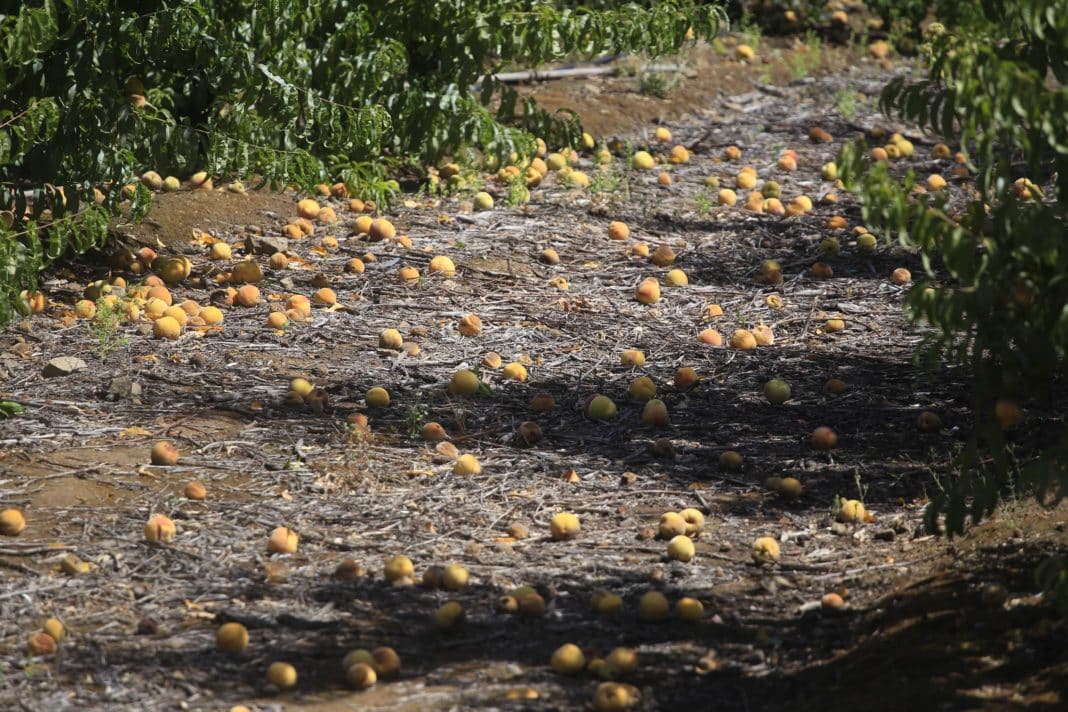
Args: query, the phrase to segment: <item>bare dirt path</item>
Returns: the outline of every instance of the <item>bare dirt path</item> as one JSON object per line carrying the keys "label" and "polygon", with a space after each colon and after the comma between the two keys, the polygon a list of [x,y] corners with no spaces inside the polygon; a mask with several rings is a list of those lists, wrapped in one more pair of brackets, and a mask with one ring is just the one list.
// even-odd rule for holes
{"label": "bare dirt path", "polygon": [[[504,207],[505,188],[489,182],[499,207],[472,214],[456,200],[410,196],[389,217],[414,246],[360,239],[346,201],[324,198],[340,219],[289,245],[290,265],[267,272],[258,306],[227,308],[221,328],[189,328],[178,342],[151,339],[151,321],[125,323],[122,344],[100,357],[101,338],[68,310],[89,280],[109,276],[101,264],[75,264],[46,276],[49,309],[0,333],[0,395],[26,404],[26,415],[0,423],[0,503],[24,509],[27,529],[0,542],[0,699],[31,709],[226,709],[237,703],[260,709],[581,709],[592,701],[598,675],[556,676],[547,665],[553,649],[572,641],[597,658],[622,645],[637,650],[640,665],[624,679],[641,691],[637,709],[928,708],[1058,708],[1068,681],[1065,626],[1037,593],[1031,571],[1042,555],[1066,545],[1065,513],[1016,504],[960,542],[945,542],[922,532],[922,509],[968,429],[968,376],[953,369],[930,373],[911,363],[921,334],[904,319],[894,268],[921,269],[918,259],[890,246],[864,253],[855,245],[856,205],[819,174],[844,140],[879,124],[869,96],[895,68],[835,55],[829,66],[853,68],[789,83],[790,52],[759,73],[712,54],[695,59],[707,78],[698,102],[665,101],[660,114],[674,141],[658,148],[648,124],[628,137],[659,152],[681,143],[694,152],[661,186],[656,171],[598,170],[589,155],[579,165],[594,179],[591,190],[570,189],[549,177],[526,206]],[[295,197],[215,193],[168,196],[138,237],[189,254],[195,278],[172,290],[177,300],[213,301],[213,275],[229,265],[208,260],[194,228],[239,247],[250,232],[277,235],[296,212]],[[808,195],[816,205],[806,216],[784,218],[718,205],[707,175],[728,188],[743,165],[780,184],[783,196]],[[346,687],[341,662],[348,650],[392,645],[404,661],[399,677],[357,694]],[[669,560],[655,530],[663,512],[696,507],[707,517],[690,563]],[[338,303],[278,332],[264,322],[289,294],[312,295],[324,285],[336,290]],[[639,597],[650,591],[700,600],[705,612],[697,622],[639,620]],[[651,377],[671,416],[669,427],[647,427],[627,388],[642,374]],[[706,327],[725,335],[764,324],[773,330],[775,344],[748,351],[699,343]],[[453,456],[418,436],[428,421],[440,422],[459,451],[478,457],[481,475],[455,475]],[[51,615],[70,629],[56,656],[27,657],[25,640]],[[690,281],[647,306],[633,298],[639,281],[682,268]],[[467,587],[450,592],[419,585],[429,566],[461,563],[472,575]],[[252,642],[240,656],[215,651],[216,629],[227,620],[245,624]],[[530,585],[546,604],[541,616],[501,613],[501,597]],[[143,542],[143,524],[157,511],[177,522],[178,538],[163,547]],[[445,388],[459,368],[477,368],[487,386],[478,397],[452,397]],[[842,525],[831,516],[835,496],[863,499],[872,521]],[[280,694],[264,682],[266,668],[282,659],[300,673],[296,689]],[[585,418],[582,404],[596,392],[615,399],[619,416],[604,424]],[[570,541],[551,541],[548,521],[562,510],[579,515],[582,533]],[[401,553],[414,561],[415,586],[386,583],[382,565]],[[903,129],[914,144],[918,172],[948,172],[950,164],[927,158],[933,139]],[[268,555],[267,536],[280,525],[301,535],[296,555]],[[463,603],[467,621],[456,630],[438,630],[431,616],[450,599]],[[314,406],[287,404],[287,386],[298,376],[323,389]],[[175,467],[150,466],[148,449],[160,438],[176,442],[182,457]],[[778,564],[755,565],[751,547],[759,536],[772,536],[782,548]],[[88,366],[65,377],[44,378],[44,365],[60,355],[82,358]],[[765,381],[778,377],[791,384],[791,399],[775,407],[761,395]],[[635,253],[638,243],[672,248],[675,263],[661,268]],[[768,477],[796,477],[805,489],[795,500],[767,490]],[[813,450],[808,437],[820,425],[835,429],[839,445],[829,453]],[[590,608],[601,590],[622,596],[622,612],[604,617]],[[394,327],[419,353],[379,348],[379,333]],[[509,380],[487,353],[525,366],[526,381]],[[538,90],[560,103],[587,90],[575,83]],[[368,408],[364,394],[375,385],[389,389],[389,408]],[[482,334],[465,339],[456,325],[468,313],[482,318]],[[921,410],[937,412],[945,427],[925,434],[916,428]],[[693,367],[702,378],[693,389],[673,386],[678,367]],[[782,283],[758,283],[763,260],[779,261]],[[451,256],[456,276],[429,273],[434,255]],[[589,94],[595,107],[607,93],[626,96],[625,79]],[[718,462],[727,449],[743,454],[743,466],[727,471]],[[538,392],[553,395],[555,408],[536,413],[530,401]],[[190,479],[207,487],[203,502],[182,496]],[[624,348],[644,351],[643,366],[621,365]],[[610,220],[629,224],[628,240],[609,239]],[[335,573],[346,558],[364,571],[350,580]],[[797,151],[797,171],[777,166],[784,149]],[[830,144],[808,140],[816,124],[832,134]],[[830,279],[809,273],[816,260],[832,266]],[[397,278],[402,265],[420,270],[414,284]],[[828,592],[842,596],[841,609],[819,605]],[[837,237],[841,253],[827,256],[820,243]],[[347,260],[360,255],[366,271],[345,272]],[[537,442],[519,426],[528,420],[540,426]],[[836,396],[824,389],[833,377],[846,385]],[[742,148],[739,162],[723,158],[729,145]],[[558,265],[542,261],[547,247],[559,253]],[[831,318],[842,318],[844,330],[827,333]],[[836,214],[848,227],[827,227]]]}

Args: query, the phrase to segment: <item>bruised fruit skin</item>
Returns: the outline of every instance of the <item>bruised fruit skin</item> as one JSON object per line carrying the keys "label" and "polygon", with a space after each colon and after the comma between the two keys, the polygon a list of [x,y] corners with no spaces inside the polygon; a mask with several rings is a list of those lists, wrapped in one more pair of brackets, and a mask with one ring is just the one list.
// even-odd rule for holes
{"label": "bruised fruit skin", "polygon": [[27,654],[34,657],[42,657],[54,655],[57,650],[57,642],[52,636],[43,631],[32,634],[27,643]]}

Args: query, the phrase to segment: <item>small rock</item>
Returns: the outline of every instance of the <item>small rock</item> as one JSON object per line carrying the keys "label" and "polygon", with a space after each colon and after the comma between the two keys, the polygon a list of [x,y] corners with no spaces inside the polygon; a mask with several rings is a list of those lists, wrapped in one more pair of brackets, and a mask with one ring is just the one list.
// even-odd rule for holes
{"label": "small rock", "polygon": [[849,533],[848,527],[844,523],[838,522],[834,522],[831,526],[831,533],[837,535],[841,536],[845,535]]}
{"label": "small rock", "polygon": [[141,385],[126,376],[120,376],[112,379],[106,393],[106,397],[110,400],[120,400],[140,396],[142,391]]}
{"label": "small rock", "polygon": [[896,537],[896,531],[892,528],[878,530],[872,535],[876,540],[887,541],[894,541]]}
{"label": "small rock", "polygon": [[82,360],[76,357],[58,357],[49,361],[43,370],[42,375],[47,378],[67,376],[78,370],[86,368],[86,363]]}
{"label": "small rock", "polygon": [[246,236],[244,243],[246,252],[253,254],[273,255],[278,252],[286,252],[288,249],[288,239],[281,237],[273,236],[251,235]]}

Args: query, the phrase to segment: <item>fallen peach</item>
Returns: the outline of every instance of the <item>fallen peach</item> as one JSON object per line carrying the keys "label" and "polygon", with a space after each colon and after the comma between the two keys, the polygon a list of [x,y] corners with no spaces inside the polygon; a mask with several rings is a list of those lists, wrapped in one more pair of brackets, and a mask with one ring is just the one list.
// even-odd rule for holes
{"label": "fallen peach", "polygon": [[144,528],[144,535],[146,540],[151,543],[167,543],[173,541],[176,535],[176,528],[174,523],[170,518],[160,514],[154,514],[148,521]]}
{"label": "fallen peach", "polygon": [[205,500],[207,496],[207,491],[204,485],[196,481],[190,481],[185,487],[183,493],[186,498],[192,500]]}
{"label": "fallen peach", "polygon": [[780,379],[772,379],[765,384],[764,389],[765,398],[773,405],[780,405],[786,402],[791,397],[791,390],[789,385],[784,381]]}
{"label": "fallen peach", "polygon": [[27,643],[27,654],[31,656],[38,657],[50,656],[55,654],[57,650],[57,641],[45,632],[37,632],[30,636]]}
{"label": "fallen peach", "polygon": [[478,393],[481,385],[481,382],[476,374],[469,370],[464,369],[458,371],[453,375],[448,388],[448,392],[453,395],[468,396]]}
{"label": "fallen peach", "polygon": [[50,636],[58,643],[62,641],[66,635],[66,629],[62,621],[56,618],[49,618],[44,623],[42,627],[42,631]]}
{"label": "fallen peach", "polygon": [[892,272],[891,279],[892,283],[898,286],[902,286],[906,285],[910,282],[912,277],[910,271],[905,268],[897,268]]}
{"label": "fallen peach", "polygon": [[464,610],[462,604],[457,601],[448,601],[437,609],[434,616],[435,625],[441,630],[450,630],[457,627],[462,624],[465,616]]}
{"label": "fallen peach", "polygon": [[654,398],[656,394],[656,385],[650,376],[640,376],[632,381],[628,388],[628,394],[632,399],[643,402]]}
{"label": "fallen peach", "polygon": [[741,454],[733,450],[727,450],[720,455],[718,463],[720,471],[737,471],[741,470],[744,464],[744,460]]}
{"label": "fallen peach", "polygon": [[757,346],[756,339],[752,333],[744,329],[738,329],[732,333],[730,341],[731,347],[743,350],[754,350]]}
{"label": "fallen peach", "polygon": [[833,429],[826,426],[820,426],[815,429],[812,434],[810,439],[812,447],[818,450],[824,451],[828,451],[837,446],[837,436]]}
{"label": "fallen peach", "polygon": [[392,582],[397,581],[403,578],[411,578],[414,573],[414,565],[409,557],[401,555],[390,558],[384,566],[384,576],[386,580]]}
{"label": "fallen peach", "polygon": [[298,201],[297,208],[298,216],[309,220],[313,220],[318,217],[321,208],[318,202],[313,199],[308,198]]}
{"label": "fallen peach", "polygon": [[287,527],[280,526],[271,531],[267,544],[268,553],[293,554],[297,552],[299,541],[299,536],[297,532]]}
{"label": "fallen peach", "polygon": [[707,328],[698,333],[698,341],[705,344],[716,347],[719,347],[723,345],[723,338],[718,330],[711,328]]}
{"label": "fallen peach", "polygon": [[399,672],[401,665],[401,660],[399,656],[393,648],[388,646],[378,646],[371,653],[372,659],[370,663],[378,677],[385,678],[394,676]]}
{"label": "fallen peach", "polygon": [[866,511],[863,503],[858,500],[845,499],[841,501],[839,509],[836,515],[837,521],[845,523],[863,523],[865,520]]}
{"label": "fallen peach", "polygon": [[264,275],[258,263],[250,258],[237,263],[231,271],[231,281],[234,283],[248,283],[252,284],[262,281]]}
{"label": "fallen peach", "polygon": [[473,337],[479,335],[483,328],[482,320],[476,315],[470,314],[461,318],[458,324],[458,330],[461,336],[468,337]]}
{"label": "fallen peach", "polygon": [[685,272],[681,269],[675,268],[666,273],[664,277],[664,282],[666,286],[676,287],[688,285],[688,278]]}
{"label": "fallen peach", "polygon": [[994,408],[994,415],[1001,429],[1006,430],[1013,428],[1023,422],[1025,416],[1021,408],[1015,402],[1002,398],[996,401]]}
{"label": "fallen peach", "polygon": [[575,675],[582,671],[586,665],[585,657],[581,649],[576,645],[572,643],[566,643],[555,650],[552,655],[550,663],[554,672],[563,675]]}
{"label": "fallen peach", "polygon": [[181,333],[182,327],[178,320],[171,316],[161,316],[153,323],[153,333],[156,338],[174,340],[178,339]]}
{"label": "fallen peach", "polygon": [[825,383],[824,392],[830,395],[838,395],[844,392],[847,388],[847,384],[842,380],[835,378],[831,378]]}
{"label": "fallen peach", "polygon": [[827,609],[837,609],[843,607],[844,601],[839,593],[831,592],[821,596],[821,607]]}
{"label": "fallen peach", "polygon": [[646,360],[643,352],[636,349],[625,349],[621,355],[621,362],[623,366],[632,367],[639,367],[644,365]]}
{"label": "fallen peach", "polygon": [[594,611],[601,615],[615,615],[622,611],[623,605],[623,601],[620,595],[601,590],[597,590],[591,596],[591,605]]}
{"label": "fallen peach", "polygon": [[609,398],[599,394],[592,397],[589,401],[586,408],[586,413],[588,417],[594,420],[606,421],[612,419],[616,416],[617,410],[615,403]]}
{"label": "fallen peach", "polygon": [[428,273],[433,274],[440,274],[447,277],[451,277],[456,275],[456,269],[455,264],[451,258],[443,255],[438,255],[431,259],[428,268]]}
{"label": "fallen peach", "polygon": [[674,383],[675,390],[684,391],[690,389],[701,379],[696,370],[691,367],[681,367],[675,372]]}
{"label": "fallen peach", "polygon": [[753,559],[758,563],[765,563],[776,562],[780,560],[781,552],[779,544],[777,540],[771,537],[760,537],[754,541],[751,554]]}
{"label": "fallen peach", "polygon": [[640,699],[640,691],[635,686],[610,681],[600,683],[594,692],[593,705],[594,712],[622,712],[636,706]]}
{"label": "fallen peach", "polygon": [[444,589],[453,591],[461,589],[467,585],[469,578],[469,573],[464,567],[458,564],[449,564],[443,569],[441,584]]}
{"label": "fallen peach", "polygon": [[642,595],[639,601],[639,618],[644,621],[649,622],[658,622],[668,619],[670,612],[670,605],[668,600],[664,594],[658,591],[649,591]]}
{"label": "fallen peach", "polygon": [[179,450],[171,441],[157,441],[151,449],[150,456],[150,460],[151,464],[159,466],[171,466],[176,465],[179,459]]}
{"label": "fallen peach", "polygon": [[678,600],[675,605],[675,614],[681,620],[688,622],[696,622],[702,620],[704,616],[704,606],[700,600],[690,597],[683,597]]}
{"label": "fallen peach", "polygon": [[542,439],[543,435],[541,428],[538,424],[532,421],[524,421],[517,427],[515,439],[517,445],[526,446],[534,445]]}
{"label": "fallen peach", "polygon": [[670,265],[675,261],[676,257],[675,253],[668,245],[661,245],[654,250],[650,256],[650,261],[655,265],[662,268]]}
{"label": "fallen peach", "polygon": [[379,347],[385,349],[397,351],[401,350],[403,345],[403,337],[397,329],[391,328],[386,328],[381,331],[379,335]]}
{"label": "fallen peach", "polygon": [[643,423],[652,427],[665,427],[669,425],[670,421],[668,412],[665,403],[661,400],[653,398],[647,401],[642,412],[641,419]]}
{"label": "fallen peach", "polygon": [[580,532],[581,527],[579,519],[575,514],[567,512],[560,512],[553,516],[550,522],[550,537],[555,541],[561,541],[575,538]]}
{"label": "fallen peach", "polygon": [[658,536],[663,539],[670,539],[676,536],[685,534],[687,529],[687,523],[684,517],[680,514],[676,512],[667,512],[661,515],[658,526]]}
{"label": "fallen peach", "polygon": [[660,300],[660,286],[658,281],[654,278],[650,277],[643,280],[636,289],[636,297],[637,301],[643,304],[653,304]]}
{"label": "fallen peach", "polygon": [[619,221],[612,221],[608,228],[608,234],[611,240],[626,240],[630,232],[627,224]]}
{"label": "fallen peach", "polygon": [[277,661],[272,663],[268,668],[266,676],[267,682],[281,690],[287,690],[295,687],[297,680],[297,672],[293,665],[286,662]]}
{"label": "fallen peach", "polygon": [[24,517],[21,511],[12,508],[0,511],[0,535],[7,536],[16,536],[24,530],[26,525]]}
{"label": "fallen peach", "polygon": [[334,306],[337,302],[337,296],[334,290],[328,287],[323,287],[316,291],[313,296],[313,301],[318,304],[329,306]]}
{"label": "fallen peach", "polygon": [[773,330],[770,326],[761,323],[752,329],[752,333],[757,345],[760,346],[770,346],[774,344],[775,339]]}
{"label": "fallen peach", "polygon": [[443,426],[436,422],[432,421],[423,425],[420,432],[423,439],[430,442],[437,442],[447,439],[448,435]]}
{"label": "fallen peach", "polygon": [[833,277],[833,268],[825,262],[816,262],[809,268],[809,274],[813,277],[819,279],[825,279]]}
{"label": "fallen peach", "polygon": [[388,391],[384,388],[375,386],[369,389],[365,395],[365,400],[368,406],[374,408],[384,408],[389,406],[391,401]]}
{"label": "fallen peach", "polygon": [[835,333],[844,330],[845,326],[844,320],[836,318],[826,320],[822,329],[826,333]]}
{"label": "fallen peach", "polygon": [[528,373],[526,367],[522,364],[518,362],[511,362],[502,368],[502,376],[505,378],[517,381],[521,383],[527,381]]}
{"label": "fallen peach", "polygon": [[695,547],[691,538],[684,535],[680,535],[671,539],[668,544],[667,550],[667,554],[670,559],[686,563],[692,560],[695,555]]}
{"label": "fallen peach", "polygon": [[555,408],[555,399],[551,394],[545,393],[539,393],[531,398],[531,408],[537,412],[549,412]]}
{"label": "fallen peach", "polygon": [[377,218],[370,223],[368,234],[371,241],[375,242],[385,240],[392,239],[396,234],[396,230],[393,224],[388,220],[384,218]]}
{"label": "fallen peach", "polygon": [[370,664],[363,662],[358,662],[348,667],[345,673],[346,680],[350,686],[358,690],[365,690],[375,685],[377,681],[377,675]]}
{"label": "fallen peach", "polygon": [[482,466],[475,456],[468,454],[462,454],[456,461],[453,468],[453,474],[461,476],[480,475],[482,471]]}
{"label": "fallen peach", "polygon": [[702,512],[694,508],[685,508],[678,513],[686,523],[686,528],[684,533],[691,538],[697,537],[703,529],[705,522],[705,518]]}

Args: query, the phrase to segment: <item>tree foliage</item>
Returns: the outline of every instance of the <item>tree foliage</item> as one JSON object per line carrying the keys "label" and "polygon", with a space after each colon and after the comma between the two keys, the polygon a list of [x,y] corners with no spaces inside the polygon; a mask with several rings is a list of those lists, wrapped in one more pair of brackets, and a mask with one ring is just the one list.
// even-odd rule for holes
{"label": "tree foliage", "polygon": [[[116,207],[118,189],[145,168],[182,177],[200,169],[221,177],[259,177],[265,184],[310,186],[322,180],[345,180],[361,193],[381,201],[391,187],[389,170],[424,165],[466,147],[501,157],[532,153],[535,133],[558,143],[573,143],[581,131],[572,113],[547,114],[491,77],[510,62],[533,66],[567,56],[629,51],[659,54],[681,47],[691,27],[698,38],[718,32],[721,10],[689,0],[614,4],[594,9],[548,0],[238,0],[33,0],[0,3],[0,206],[17,240],[0,245],[6,271],[0,281],[0,324],[9,318],[15,290],[31,284],[33,275],[63,243],[79,249],[102,238],[93,228],[78,238],[64,226],[90,222]],[[56,250],[39,243],[40,220],[45,210],[54,222],[49,234]],[[103,207],[86,207],[93,186],[111,186]],[[62,185],[66,201],[50,200],[40,189]],[[30,214],[24,214],[26,190],[35,191]]]}
{"label": "tree foliage", "polygon": [[[884,163],[870,164],[863,142],[845,147],[840,158],[842,178],[861,197],[865,221],[906,246],[921,249],[927,274],[909,292],[906,302],[912,316],[934,328],[923,353],[931,364],[942,358],[969,366],[974,373],[977,426],[960,459],[961,476],[928,507],[928,524],[935,528],[942,514],[948,532],[962,532],[968,515],[974,522],[991,513],[1017,470],[1005,429],[1005,414],[1013,402],[1051,397],[1050,384],[1063,379],[1068,343],[1068,251],[1065,206],[1068,190],[1068,89],[1061,83],[1068,78],[1068,0],[985,1],[956,25],[933,24],[926,29],[927,77],[921,80],[896,79],[884,89],[882,109],[960,143],[975,178],[974,193],[962,209],[952,210],[940,193],[916,191],[916,176],[893,177]],[[1054,503],[1068,494],[1068,433],[1063,434],[1061,443],[1021,469],[1023,482],[1043,501]]]}

